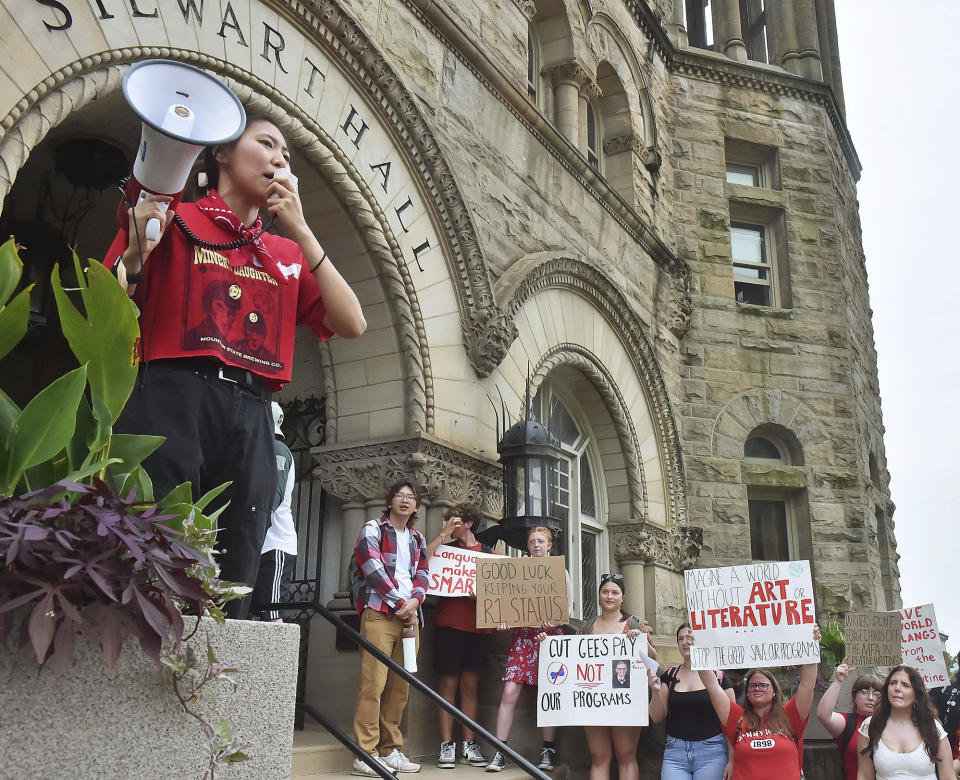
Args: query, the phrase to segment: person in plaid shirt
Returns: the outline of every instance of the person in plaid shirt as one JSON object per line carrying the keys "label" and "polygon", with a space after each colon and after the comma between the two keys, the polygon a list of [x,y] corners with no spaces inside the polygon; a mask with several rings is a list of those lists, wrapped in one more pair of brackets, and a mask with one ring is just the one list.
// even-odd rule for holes
{"label": "person in plaid shirt", "polygon": [[[369,521],[362,527],[354,551],[362,581],[356,601],[361,620],[361,635],[399,663],[403,663],[402,635],[405,627],[412,626],[419,646],[419,630],[422,624],[421,606],[426,596],[429,570],[425,539],[414,527],[420,502],[419,493],[409,481],[403,481],[389,489],[385,513],[379,519]],[[361,653],[361,677],[354,723],[356,742],[366,751],[394,772],[418,772],[421,766],[409,760],[401,751],[403,740],[399,726],[408,696],[408,684],[367,653]],[[353,764],[352,775],[377,777],[372,769],[358,759]]]}

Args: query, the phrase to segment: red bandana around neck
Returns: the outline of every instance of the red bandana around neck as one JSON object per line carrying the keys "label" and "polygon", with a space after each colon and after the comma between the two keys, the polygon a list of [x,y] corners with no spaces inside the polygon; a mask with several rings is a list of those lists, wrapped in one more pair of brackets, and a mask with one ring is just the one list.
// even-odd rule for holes
{"label": "red bandana around neck", "polygon": [[[258,215],[254,224],[247,228],[215,190],[211,189],[206,197],[199,200],[196,205],[209,219],[222,228],[246,240],[257,235],[249,244],[254,251],[255,259],[272,278],[280,284],[287,284],[287,279],[277,266],[276,262],[262,238],[262,218]],[[231,267],[238,267],[246,264],[243,253],[231,253],[229,260]]]}

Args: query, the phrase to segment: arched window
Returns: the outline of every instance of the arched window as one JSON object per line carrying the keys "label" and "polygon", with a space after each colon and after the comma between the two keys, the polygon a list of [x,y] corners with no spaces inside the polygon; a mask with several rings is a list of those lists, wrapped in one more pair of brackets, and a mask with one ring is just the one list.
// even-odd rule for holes
{"label": "arched window", "polygon": [[599,173],[601,172],[602,148],[602,141],[598,118],[598,113],[596,108],[592,102],[587,103],[587,156],[588,164],[592,167]]}
{"label": "arched window", "polygon": [[564,458],[557,464],[557,488],[550,514],[565,522],[564,552],[574,592],[574,616],[587,620],[597,616],[597,592],[600,575],[609,570],[608,542],[605,529],[606,510],[601,472],[596,469],[600,462],[595,442],[580,414],[575,417],[576,404],[573,398],[563,397],[561,389],[546,382],[534,397],[532,404],[534,414],[560,440]]}
{"label": "arched window", "polygon": [[542,81],[541,77],[542,59],[542,52],[538,36],[533,22],[528,23],[527,48],[527,90],[528,96],[538,107],[542,107]]}
{"label": "arched window", "polygon": [[748,486],[748,502],[751,556],[752,560],[794,560],[802,557],[799,530],[801,519],[806,513],[805,490],[798,489],[792,467],[803,465],[802,451],[796,437],[786,429],[775,425],[762,425],[748,435],[743,449],[745,480]]}

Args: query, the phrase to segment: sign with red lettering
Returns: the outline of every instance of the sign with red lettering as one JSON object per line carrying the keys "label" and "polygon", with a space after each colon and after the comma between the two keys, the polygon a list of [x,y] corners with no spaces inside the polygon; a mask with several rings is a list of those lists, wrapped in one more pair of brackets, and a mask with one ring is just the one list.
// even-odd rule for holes
{"label": "sign with red lettering", "polygon": [[945,662],[933,604],[927,604],[899,610],[902,634],[901,641],[903,663],[916,668],[922,677],[928,689],[949,685],[949,677]]}
{"label": "sign with red lettering", "polygon": [[429,583],[428,594],[444,597],[459,597],[475,595],[476,565],[478,557],[489,558],[501,558],[505,557],[477,551],[471,551],[454,545],[440,545],[429,561]]}
{"label": "sign with red lettering", "polygon": [[541,727],[579,725],[618,726],[639,726],[648,724],[648,691],[647,668],[657,670],[657,663],[646,655],[646,635],[642,634],[632,639],[623,634],[587,634],[574,636],[548,636],[541,644],[539,652],[537,698],[537,725]]}
{"label": "sign with red lettering", "polygon": [[738,566],[688,570],[684,572],[688,618],[694,633],[695,645],[691,650],[691,664],[694,669],[724,669],[790,666],[820,661],[819,643],[813,639],[815,611],[809,561],[767,561]]}
{"label": "sign with red lettering", "polygon": [[501,623],[511,627],[538,627],[547,622],[558,625],[569,621],[569,607],[566,588],[566,576],[564,556],[545,557],[498,558],[477,558],[477,628],[495,628]]}

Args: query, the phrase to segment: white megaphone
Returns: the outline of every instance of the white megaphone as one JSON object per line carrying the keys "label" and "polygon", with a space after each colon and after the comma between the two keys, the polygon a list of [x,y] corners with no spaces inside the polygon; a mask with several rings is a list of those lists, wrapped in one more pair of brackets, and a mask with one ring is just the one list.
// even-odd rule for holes
{"label": "white megaphone", "polygon": [[[228,143],[239,137],[245,128],[246,118],[242,105],[234,93],[209,73],[192,66],[168,60],[152,59],[133,64],[122,78],[122,91],[127,102],[142,121],[142,132],[131,176],[124,190],[125,198],[119,205],[118,218],[121,228],[128,225],[127,209],[152,194],[172,196],[166,207],[177,206],[193,165],[203,147]],[[152,218],[146,225],[145,238],[156,241],[160,235],[160,221]]]}

